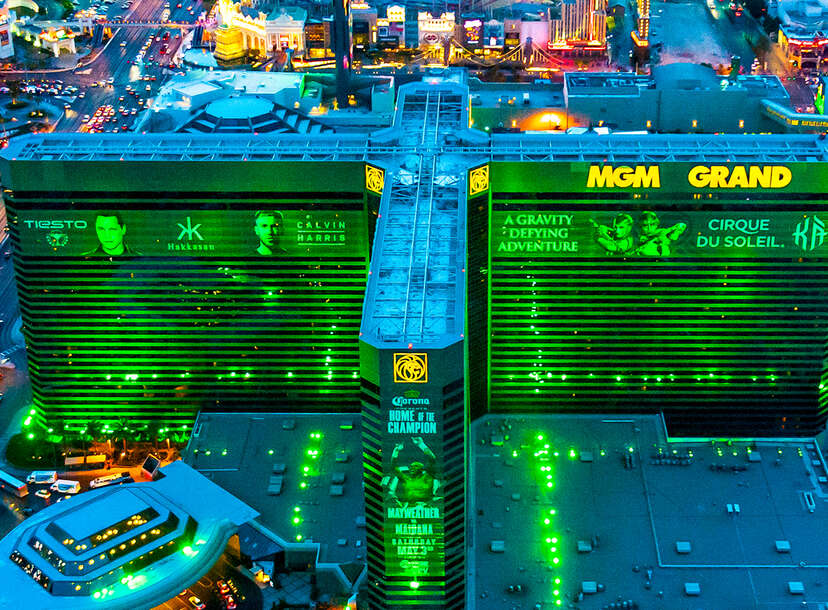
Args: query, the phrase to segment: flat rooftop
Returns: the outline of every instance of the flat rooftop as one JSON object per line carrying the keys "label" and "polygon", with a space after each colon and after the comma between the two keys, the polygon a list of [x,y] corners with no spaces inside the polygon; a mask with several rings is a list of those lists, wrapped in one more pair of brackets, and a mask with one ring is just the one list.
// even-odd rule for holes
{"label": "flat rooftop", "polygon": [[618,72],[577,72],[573,73],[566,73],[564,77],[567,91],[569,95],[587,94],[596,89],[601,89],[601,95],[623,96],[628,95],[638,95],[639,90],[654,87],[654,82],[651,76],[632,73]]}
{"label": "flat rooftop", "polygon": [[137,496],[128,488],[121,488],[118,492],[110,495],[101,501],[87,503],[55,520],[55,524],[76,540],[82,540],[109,526],[139,513],[149,508],[149,504]]}
{"label": "flat rooftop", "polygon": [[[472,83],[469,90],[469,96],[473,107],[472,114],[474,114],[474,107],[480,106],[487,108],[499,107],[550,108],[565,108],[562,84],[557,83],[544,85],[517,85],[513,83],[505,84],[482,84],[478,86]],[[529,94],[528,103],[524,101],[525,93]]]}
{"label": "flat rooftop", "polygon": [[287,542],[320,543],[319,561],[323,563],[344,563],[365,560],[365,540],[360,417],[355,414],[238,414],[202,413],[196,422],[191,440],[183,457],[187,463],[260,513],[257,522]]}
{"label": "flat rooftop", "polygon": [[176,85],[172,87],[174,91],[182,95],[189,96],[194,96],[215,91],[221,88],[217,85],[215,83],[202,81],[191,81],[189,82],[185,82],[180,85]]}
{"label": "flat rooftop", "polygon": [[473,450],[472,489],[471,571],[476,575],[470,594],[477,609],[577,607],[582,610],[607,608],[613,602],[633,601],[642,609],[696,610],[700,608],[779,610],[813,608],[828,598],[828,562],[822,541],[828,534],[828,512],[825,464],[813,440],[744,442],[667,442],[659,418],[652,417],[488,416],[474,422],[470,438]]}

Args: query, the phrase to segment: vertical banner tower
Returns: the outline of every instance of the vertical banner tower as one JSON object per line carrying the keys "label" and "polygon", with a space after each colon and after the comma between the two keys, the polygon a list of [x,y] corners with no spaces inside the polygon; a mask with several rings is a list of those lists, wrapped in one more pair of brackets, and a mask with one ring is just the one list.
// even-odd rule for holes
{"label": "vertical banner tower", "polygon": [[421,143],[417,154],[405,158],[399,166],[366,167],[366,189],[381,196],[378,222],[364,307],[360,343],[361,395],[363,419],[363,448],[368,554],[369,608],[376,609],[401,608],[465,608],[465,571],[467,381],[465,372],[466,212],[465,168],[438,153],[447,135],[460,133],[467,124],[468,95],[457,84],[415,84],[400,88],[394,127],[376,140],[410,139]]}

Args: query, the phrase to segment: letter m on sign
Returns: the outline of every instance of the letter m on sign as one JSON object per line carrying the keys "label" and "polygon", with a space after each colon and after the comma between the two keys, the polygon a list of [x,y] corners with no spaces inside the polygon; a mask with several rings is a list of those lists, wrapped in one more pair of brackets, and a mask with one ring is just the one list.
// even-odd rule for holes
{"label": "letter m on sign", "polygon": [[600,188],[609,187],[611,188],[615,186],[613,175],[613,167],[606,165],[608,166],[590,165],[587,181],[587,188]]}

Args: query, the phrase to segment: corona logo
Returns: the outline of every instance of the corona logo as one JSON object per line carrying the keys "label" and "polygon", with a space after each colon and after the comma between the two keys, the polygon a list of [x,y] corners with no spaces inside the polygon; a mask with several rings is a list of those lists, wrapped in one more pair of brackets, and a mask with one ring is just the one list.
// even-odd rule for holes
{"label": "corona logo", "polygon": [[377,167],[366,165],[366,189],[371,192],[381,195],[383,191],[384,183],[384,171]]}
{"label": "corona logo", "polygon": [[698,188],[782,188],[790,184],[792,177],[791,170],[785,166],[738,166],[731,168],[724,166],[694,166],[688,174],[688,181],[691,186]]}
{"label": "corona logo", "polygon": [[427,353],[394,353],[394,383],[427,383]]}
{"label": "corona logo", "polygon": [[614,167],[606,165],[592,165],[589,169],[587,181],[587,188],[660,188],[660,172],[658,166],[622,166]]}
{"label": "corona logo", "polygon": [[488,165],[485,165],[471,170],[469,174],[469,196],[473,197],[488,191],[489,185],[489,169]]}

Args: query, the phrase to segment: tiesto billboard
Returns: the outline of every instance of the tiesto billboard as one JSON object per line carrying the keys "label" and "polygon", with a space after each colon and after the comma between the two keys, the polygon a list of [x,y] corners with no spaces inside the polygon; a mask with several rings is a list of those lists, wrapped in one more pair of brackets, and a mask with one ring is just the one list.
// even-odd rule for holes
{"label": "tiesto billboard", "polygon": [[579,257],[742,258],[788,258],[828,256],[825,223],[828,217],[798,212],[732,212],[595,211],[580,210],[565,212],[518,211],[496,211],[492,213],[492,255],[500,257]]}
{"label": "tiesto billboard", "polygon": [[178,210],[173,211],[111,210],[87,211],[22,211],[17,220],[22,255],[26,256],[93,257],[179,256],[236,257],[364,256],[367,246],[367,226],[362,212],[283,210],[266,208],[258,211]]}

